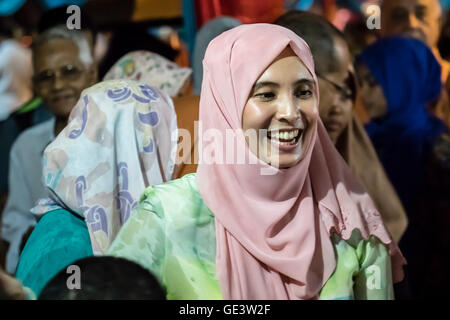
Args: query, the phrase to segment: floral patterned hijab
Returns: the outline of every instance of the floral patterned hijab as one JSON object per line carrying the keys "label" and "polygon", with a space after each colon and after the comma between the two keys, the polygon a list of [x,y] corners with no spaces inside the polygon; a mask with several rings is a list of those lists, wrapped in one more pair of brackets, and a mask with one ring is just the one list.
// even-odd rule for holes
{"label": "floral patterned hijab", "polygon": [[155,53],[147,51],[135,51],[127,54],[120,59],[105,75],[104,80],[121,79],[127,79],[136,80],[154,86],[172,97],[177,97],[192,73],[190,68],[181,68],[175,63]]}
{"label": "floral patterned hijab", "polygon": [[172,102],[164,93],[147,85],[143,85],[133,81],[115,80],[100,83],[83,91],[80,99],[72,111],[67,126],[45,150],[43,177],[51,198],[40,200],[38,205],[31,211],[38,215],[61,207],[85,219],[89,231],[94,254],[103,254],[114,239],[120,228],[130,216],[130,212],[136,205],[139,197],[146,187],[170,180],[174,168],[178,135],[176,123],[176,117]]}

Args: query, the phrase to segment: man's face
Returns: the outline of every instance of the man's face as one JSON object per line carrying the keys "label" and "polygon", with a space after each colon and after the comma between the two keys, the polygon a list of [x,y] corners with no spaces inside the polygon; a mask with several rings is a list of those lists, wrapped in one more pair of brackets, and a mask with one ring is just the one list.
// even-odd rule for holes
{"label": "man's face", "polygon": [[384,0],[382,5],[381,14],[382,27],[381,28],[381,34],[384,36],[401,35],[414,37],[427,43],[429,47],[436,47],[439,38],[441,23],[441,9],[439,0]]}
{"label": "man's face", "polygon": [[96,80],[96,73],[94,67],[86,68],[79,56],[79,49],[75,42],[69,39],[53,39],[36,48],[33,53],[34,71],[34,77],[33,77],[36,94],[41,97],[54,115],[58,118],[67,118],[78,100],[82,91],[86,88],[94,84]]}

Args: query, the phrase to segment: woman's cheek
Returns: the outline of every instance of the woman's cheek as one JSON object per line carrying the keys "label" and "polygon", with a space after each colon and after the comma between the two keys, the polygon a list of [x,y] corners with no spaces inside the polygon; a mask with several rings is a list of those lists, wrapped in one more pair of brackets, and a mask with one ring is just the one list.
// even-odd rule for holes
{"label": "woman's cheek", "polygon": [[320,117],[319,108],[319,106],[316,98],[312,98],[314,99],[307,100],[300,104],[300,109],[302,113],[306,116],[308,122],[310,122]]}
{"label": "woman's cheek", "polygon": [[265,103],[257,102],[249,100],[247,104],[244,109],[243,116],[243,130],[252,129],[266,129],[270,123],[272,111],[270,110],[272,109],[269,103]]}

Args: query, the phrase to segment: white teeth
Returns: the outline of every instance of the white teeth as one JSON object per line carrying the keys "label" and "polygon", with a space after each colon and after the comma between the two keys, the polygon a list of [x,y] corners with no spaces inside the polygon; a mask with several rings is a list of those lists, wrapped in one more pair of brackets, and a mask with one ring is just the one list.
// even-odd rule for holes
{"label": "white teeth", "polygon": [[283,145],[281,146],[286,145],[290,145],[294,143],[290,142],[282,142],[278,140],[275,140],[273,141],[279,145]]}
{"label": "white teeth", "polygon": [[[283,140],[291,140],[295,139],[298,135],[299,134],[299,130],[297,129],[290,131],[285,131],[281,132],[277,131],[272,132],[272,137],[278,140],[282,139]],[[287,143],[291,143],[289,142],[284,142]]]}
{"label": "white teeth", "polygon": [[[282,145],[287,144],[291,144],[295,141],[293,141],[298,135],[300,131],[299,129],[294,129],[296,130],[286,131],[281,132],[279,131],[272,131],[271,134],[272,139],[276,140],[278,143]],[[281,142],[278,140],[291,140],[288,142]]]}

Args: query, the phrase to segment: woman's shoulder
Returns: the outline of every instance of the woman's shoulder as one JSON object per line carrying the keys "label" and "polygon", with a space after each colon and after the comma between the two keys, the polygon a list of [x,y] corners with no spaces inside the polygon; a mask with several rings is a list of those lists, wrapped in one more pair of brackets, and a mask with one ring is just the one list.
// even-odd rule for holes
{"label": "woman's shoulder", "polygon": [[184,218],[191,217],[198,219],[201,218],[208,218],[212,217],[212,214],[204,203],[198,188],[195,173],[186,175],[181,178],[170,181],[159,185],[151,186],[145,189],[140,199],[137,211],[145,210],[145,211],[149,210],[156,214],[161,218],[163,218],[163,214],[166,218],[175,218],[176,215]]}
{"label": "woman's shoulder", "polygon": [[47,281],[60,270],[67,265],[78,259],[92,255],[92,249],[88,230],[85,222],[80,218],[77,217],[72,213],[62,208],[50,211],[42,216],[36,226],[26,244],[21,254],[16,274],[20,280],[38,294]]}
{"label": "woman's shoulder", "polygon": [[[65,249],[63,248],[71,247],[74,251],[79,250],[84,251],[91,248],[89,233],[86,223],[83,218],[75,213],[73,213],[61,208],[49,212],[40,217],[24,248],[23,253],[30,251],[38,251],[40,255],[48,252],[52,252],[60,248]],[[55,239],[59,239],[55,243]]]}
{"label": "woman's shoulder", "polygon": [[197,186],[196,178],[196,174],[192,173],[184,176],[178,179],[173,180],[157,185],[150,186],[146,188],[140,198],[140,203],[156,204],[156,200],[160,200],[157,202],[163,202],[167,200],[174,202],[181,201],[182,203],[188,201],[197,200],[201,200],[201,196]]}
{"label": "woman's shoulder", "polygon": [[[49,250],[51,251],[58,247],[63,247],[70,246],[74,248],[86,247],[90,247],[90,241],[88,229],[86,223],[83,218],[75,213],[73,213],[61,208],[49,212],[40,217],[38,222],[29,238],[23,252],[25,252],[27,247],[35,250],[40,247],[38,251],[42,250],[45,251]],[[59,240],[55,243],[54,239],[58,239]]]}
{"label": "woman's shoulder", "polygon": [[199,191],[197,186],[196,177],[196,173],[192,173],[183,176],[183,177],[176,179],[157,185],[150,186],[145,189],[143,195],[141,196],[141,200],[146,197],[152,194],[156,193],[161,194],[167,192],[174,192],[177,194],[187,192],[193,196],[199,196]]}
{"label": "woman's shoulder", "polygon": [[[71,212],[63,208],[59,208],[50,211],[38,217],[38,222],[35,228],[45,228],[50,227],[54,231],[65,233],[67,230],[76,231],[79,229],[74,229],[74,225],[87,230],[87,227],[83,217],[77,213]],[[58,228],[54,227],[58,225]]]}

